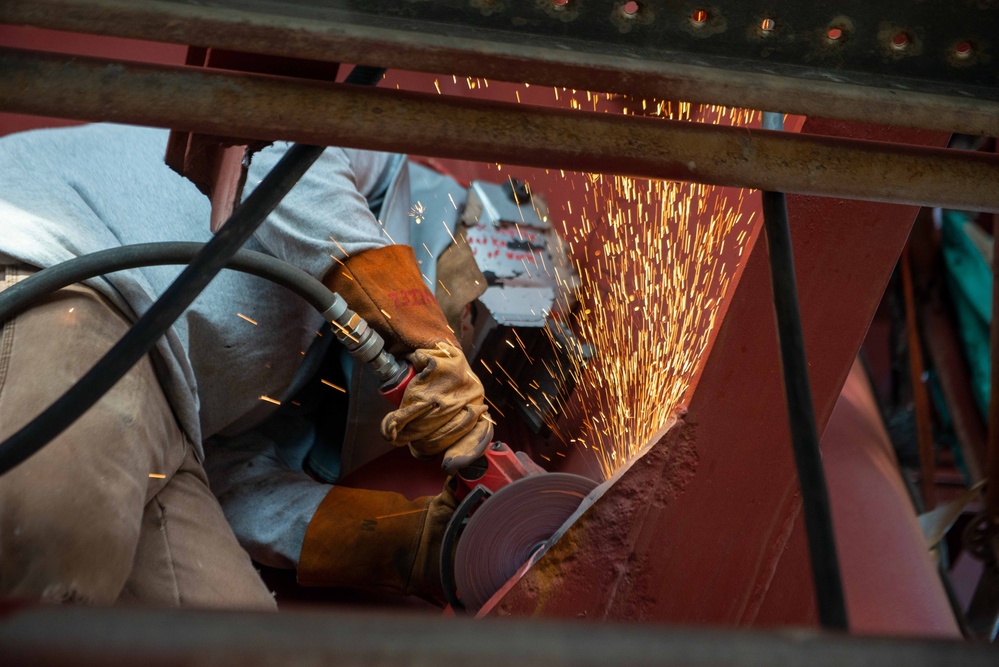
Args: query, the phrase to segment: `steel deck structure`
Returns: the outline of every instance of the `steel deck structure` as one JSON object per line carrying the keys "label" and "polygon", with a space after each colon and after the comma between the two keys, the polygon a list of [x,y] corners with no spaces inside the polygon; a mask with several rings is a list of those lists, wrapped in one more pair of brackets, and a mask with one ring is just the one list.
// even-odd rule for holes
{"label": "steel deck structure", "polygon": [[322,0],[318,2],[262,0],[9,0],[0,6],[0,22],[300,58],[356,63],[686,101],[986,135],[999,135],[999,79],[995,62],[999,12],[993,1],[914,3],[898,0],[798,3],[791,0],[722,1],[656,0],[436,0],[382,1]]}

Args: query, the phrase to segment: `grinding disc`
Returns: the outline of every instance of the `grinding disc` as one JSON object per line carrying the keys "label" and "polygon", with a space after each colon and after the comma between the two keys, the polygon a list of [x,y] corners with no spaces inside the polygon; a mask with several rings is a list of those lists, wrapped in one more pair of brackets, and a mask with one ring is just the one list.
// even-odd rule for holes
{"label": "grinding disc", "polygon": [[585,477],[562,473],[547,473],[527,477],[505,486],[487,500],[472,516],[458,542],[454,568],[456,589],[463,604],[469,610],[477,610],[524,565],[539,548],[547,546],[547,542],[580,505],[582,501],[597,483]]}

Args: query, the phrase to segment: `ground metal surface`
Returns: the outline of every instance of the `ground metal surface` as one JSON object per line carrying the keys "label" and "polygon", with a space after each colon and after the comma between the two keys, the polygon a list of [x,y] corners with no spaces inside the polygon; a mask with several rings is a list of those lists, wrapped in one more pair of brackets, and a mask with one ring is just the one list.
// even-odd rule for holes
{"label": "ground metal surface", "polygon": [[456,586],[461,600],[467,609],[477,611],[541,548],[547,548],[549,540],[579,506],[588,493],[596,487],[596,482],[581,476],[563,473],[548,473],[523,478],[504,487],[487,499],[471,518],[458,543],[454,566]]}
{"label": "ground metal surface", "polygon": [[999,12],[993,2],[931,3],[847,0],[816,5],[785,0],[753,3],[717,0],[701,4],[682,0],[538,0],[520,3],[497,0],[414,2],[326,0],[322,3],[224,0],[207,3],[182,0],[9,0],[0,5],[0,22],[295,57],[360,63],[394,68],[506,80],[881,123],[984,134],[999,101],[994,61]]}

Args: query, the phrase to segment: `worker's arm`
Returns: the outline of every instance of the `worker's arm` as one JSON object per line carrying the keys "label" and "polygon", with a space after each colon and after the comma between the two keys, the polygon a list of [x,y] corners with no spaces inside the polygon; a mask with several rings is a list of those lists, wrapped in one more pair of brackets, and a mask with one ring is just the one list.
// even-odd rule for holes
{"label": "worker's arm", "polygon": [[[445,469],[456,470],[482,454],[493,433],[486,411],[481,383],[472,373],[436,301],[423,281],[411,247],[385,244],[384,234],[367,206],[366,196],[377,195],[377,155],[329,149],[257,234],[257,239],[276,255],[320,277],[385,338],[391,351],[406,355],[418,372],[405,391],[400,407],[383,421],[383,432],[390,441],[423,456],[444,453]],[[247,547],[256,547],[257,556],[279,566],[295,565],[302,584],[367,586],[410,593],[440,602],[439,555],[441,537],[456,502],[448,490],[437,496],[408,501],[397,494],[327,487],[301,476],[299,463],[289,466],[256,441],[246,443],[258,452],[222,461],[223,473],[241,472],[242,482],[219,495],[235,526],[241,525],[234,513],[262,503],[268,513],[264,540],[257,544],[249,537],[261,534],[260,514],[244,510],[245,531],[236,530]],[[288,483],[276,490],[269,482],[288,476]],[[328,200],[316,189],[325,184],[330,193]],[[264,476],[259,475],[260,455],[266,464]],[[262,492],[284,494],[261,499]],[[304,531],[300,519],[311,517]]]}
{"label": "worker's arm", "polygon": [[399,408],[387,415],[382,424],[382,432],[388,441],[398,446],[408,446],[415,455],[423,457],[445,453],[443,465],[446,472],[453,473],[480,456],[491,440],[492,424],[485,405],[483,386],[469,366],[439,306],[422,279],[412,250],[409,246],[394,245],[366,251],[348,258],[325,277],[325,284],[345,298],[350,306],[385,338],[389,351],[406,355],[416,372],[405,391]]}
{"label": "worker's arm", "polygon": [[[402,155],[331,147],[326,149],[253,235],[271,254],[300,268],[320,279],[339,261],[370,249],[382,247],[391,243],[371,209],[369,199],[381,197],[404,159]],[[249,170],[244,198],[281,158],[290,146],[287,142],[278,142],[254,155]]]}
{"label": "worker's arm", "polygon": [[[422,279],[411,247],[392,245],[349,256],[325,277],[324,283],[339,294],[384,337],[390,351],[407,354],[417,373],[407,386],[399,408],[383,419],[382,434],[395,445],[408,447],[417,456],[433,456],[444,452],[443,467],[451,474],[481,456],[491,439],[492,425],[486,410],[482,385],[470,368],[436,301]],[[442,494],[410,501],[398,494],[334,487],[316,510],[305,534],[298,566],[298,581],[304,585],[356,586],[409,593],[443,605],[444,595],[440,577],[442,538],[457,503],[447,484]]]}
{"label": "worker's arm", "polygon": [[304,472],[304,460],[317,438],[313,416],[293,411],[275,416],[254,429],[232,438],[216,438],[206,450],[205,467],[210,483],[240,543],[257,563],[280,569],[296,569],[299,582],[308,586],[348,587],[416,595],[443,606],[444,596],[440,579],[440,552],[444,531],[458,501],[447,486],[441,494],[410,500],[396,493],[333,486],[315,481]]}
{"label": "worker's arm", "polygon": [[[408,356],[417,373],[404,394],[400,408],[387,416],[381,431],[392,444],[409,447],[415,455],[430,456],[445,452],[444,469],[451,473],[477,458],[488,444],[492,434],[481,383],[472,372],[438,304],[423,279],[411,247],[389,244],[388,237],[369,208],[368,198],[383,194],[401,156],[329,147],[257,232],[255,237],[276,256],[294,264],[319,277],[387,340],[389,351]],[[288,146],[276,143],[255,157],[247,179],[250,185],[281,156]]]}
{"label": "worker's arm", "polygon": [[[297,428],[271,420],[255,432],[234,439],[205,464],[224,508],[242,543],[258,561],[280,567],[295,566],[300,584],[315,586],[348,586],[413,594],[441,604],[444,599],[439,575],[442,537],[457,501],[447,487],[440,495],[409,500],[398,494],[327,486],[309,479],[301,471],[305,448],[295,448]],[[328,285],[340,294],[385,337],[392,350],[416,349],[408,356],[418,372],[405,391],[400,408],[386,416],[382,430],[393,444],[408,445],[413,452],[425,456],[445,452],[445,468],[457,470],[481,455],[491,438],[492,429],[485,408],[482,386],[469,368],[435,300],[423,284],[410,247],[390,246],[369,250],[348,259],[325,279]]]}

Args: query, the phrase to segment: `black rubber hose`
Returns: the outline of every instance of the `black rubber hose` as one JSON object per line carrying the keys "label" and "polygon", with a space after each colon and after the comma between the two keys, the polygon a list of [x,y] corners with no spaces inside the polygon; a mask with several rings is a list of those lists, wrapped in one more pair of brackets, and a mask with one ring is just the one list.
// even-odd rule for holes
{"label": "black rubber hose", "polygon": [[325,148],[305,145],[294,145],[233,214],[217,234],[198,252],[189,265],[150,308],[98,363],[75,385],[38,416],[0,445],[0,470],[8,470],[19,464],[61,433],[93,405],[136,363],[151,350],[158,340],[226,264],[321,154]]}
{"label": "black rubber hose", "polygon": [[802,505],[820,621],[827,629],[848,630],[848,621],[833,530],[829,496],[822,464],[805,352],[785,194],[763,191],[763,212],[769,253],[774,303],[792,442],[802,500]]}
{"label": "black rubber hose", "polygon": [[[323,152],[323,147],[296,144],[292,146],[259,185],[236,210],[216,236],[199,250],[189,265],[114,347],[75,385],[37,417],[0,445],[0,474],[16,466],[62,432],[92,406],[140,359],[149,352],[158,340],[211,281]],[[377,85],[386,69],[360,65],[353,68],[344,82],[357,85]]]}
{"label": "black rubber hose", "polygon": [[[60,289],[104,274],[146,266],[188,264],[206,244],[196,242],[158,242],[119,247],[93,253],[46,268],[15,284],[0,294],[0,324],[18,315],[40,299]],[[298,267],[263,253],[240,248],[223,268],[254,275],[267,279],[297,294],[322,314],[333,304],[336,295],[318,280]]]}

